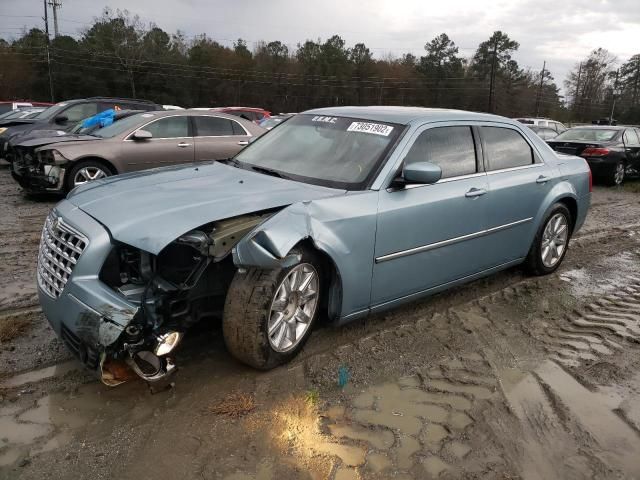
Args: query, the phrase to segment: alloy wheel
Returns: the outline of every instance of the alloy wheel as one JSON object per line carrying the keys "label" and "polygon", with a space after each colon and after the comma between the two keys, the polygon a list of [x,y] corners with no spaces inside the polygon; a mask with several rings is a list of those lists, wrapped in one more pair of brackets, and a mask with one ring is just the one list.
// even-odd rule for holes
{"label": "alloy wheel", "polygon": [[568,221],[565,215],[561,213],[557,213],[550,218],[545,227],[542,238],[541,252],[542,262],[547,268],[553,268],[560,260],[565,250],[568,239],[569,231]]}
{"label": "alloy wheel", "polygon": [[319,291],[319,277],[315,268],[310,263],[303,263],[295,267],[287,274],[278,287],[271,304],[267,328],[267,334],[271,347],[278,352],[286,352],[292,350],[301,342],[308,330],[315,315],[318,303]]}
{"label": "alloy wheel", "polygon": [[96,180],[100,178],[104,178],[108,176],[106,172],[98,167],[92,166],[88,166],[82,168],[77,171],[74,177],[73,182],[74,187],[77,186],[82,185],[90,181]]}
{"label": "alloy wheel", "polygon": [[624,163],[621,162],[617,163],[614,175],[614,179],[615,185],[619,185],[623,182],[625,174],[625,168]]}

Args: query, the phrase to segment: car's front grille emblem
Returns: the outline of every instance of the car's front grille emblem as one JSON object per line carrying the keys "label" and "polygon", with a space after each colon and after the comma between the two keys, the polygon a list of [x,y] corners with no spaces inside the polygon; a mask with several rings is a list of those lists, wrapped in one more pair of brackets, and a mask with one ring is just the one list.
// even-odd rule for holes
{"label": "car's front grille emblem", "polygon": [[87,238],[79,232],[68,225],[58,216],[53,212],[47,217],[42,233],[38,258],[37,272],[38,284],[45,293],[54,298],[58,298],[62,292],[80,256],[88,244]]}

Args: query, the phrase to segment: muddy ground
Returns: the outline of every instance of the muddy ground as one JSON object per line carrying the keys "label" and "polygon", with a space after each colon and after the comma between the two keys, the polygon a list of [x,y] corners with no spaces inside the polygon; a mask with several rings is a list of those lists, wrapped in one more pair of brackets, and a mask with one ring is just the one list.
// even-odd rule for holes
{"label": "muddy ground", "polygon": [[289,365],[264,373],[242,366],[227,356],[218,327],[187,338],[178,358],[180,369],[173,389],[152,395],[144,383],[136,381],[111,389],[93,380],[67,352],[50,330],[36,303],[34,269],[41,226],[55,198],[26,198],[13,183],[6,167],[0,167],[0,392],[0,479],[101,479],[114,478],[253,479],[462,478],[503,479],[640,478],[640,196],[637,182],[621,189],[595,188],[592,209],[585,226],[575,237],[564,263],[555,275],[530,279],[518,267],[394,311],[338,329],[318,327],[300,356]]}

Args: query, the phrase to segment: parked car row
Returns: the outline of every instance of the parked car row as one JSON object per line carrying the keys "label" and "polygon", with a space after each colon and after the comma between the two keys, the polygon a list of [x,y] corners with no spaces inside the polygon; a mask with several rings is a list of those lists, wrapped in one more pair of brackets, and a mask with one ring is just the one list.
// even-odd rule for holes
{"label": "parked car row", "polygon": [[[0,151],[12,165],[12,177],[28,192],[66,193],[77,186],[93,180],[117,174],[168,165],[230,158],[252,140],[267,131],[257,125],[253,118],[268,118],[268,111],[242,107],[187,109],[171,108],[167,110],[161,106],[148,101],[97,97],[59,103],[30,117],[8,119],[0,133]],[[255,115],[247,119],[243,118],[248,111]],[[100,122],[109,118],[109,125]]]}

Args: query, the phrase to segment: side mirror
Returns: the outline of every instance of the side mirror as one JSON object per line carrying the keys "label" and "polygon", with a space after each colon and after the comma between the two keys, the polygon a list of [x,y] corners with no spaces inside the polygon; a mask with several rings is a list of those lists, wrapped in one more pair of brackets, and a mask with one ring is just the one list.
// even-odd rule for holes
{"label": "side mirror", "polygon": [[407,164],[403,167],[402,175],[405,184],[433,184],[440,180],[442,176],[442,171],[440,166],[429,162],[414,162]]}
{"label": "side mirror", "polygon": [[65,115],[64,114],[56,116],[54,120],[56,124],[63,124],[68,122],[68,117]]}
{"label": "side mirror", "polygon": [[151,133],[151,132],[144,130],[140,129],[133,133],[132,138],[135,140],[139,140],[139,141],[152,139],[151,138],[153,137]]}

